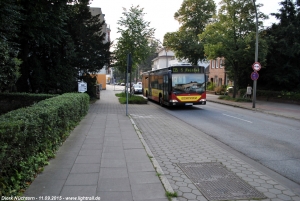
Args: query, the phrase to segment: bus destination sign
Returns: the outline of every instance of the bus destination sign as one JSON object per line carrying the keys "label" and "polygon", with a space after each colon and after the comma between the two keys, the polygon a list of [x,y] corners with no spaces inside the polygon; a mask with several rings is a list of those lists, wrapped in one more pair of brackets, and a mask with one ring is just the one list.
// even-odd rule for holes
{"label": "bus destination sign", "polygon": [[172,73],[199,73],[201,72],[199,67],[172,67]]}

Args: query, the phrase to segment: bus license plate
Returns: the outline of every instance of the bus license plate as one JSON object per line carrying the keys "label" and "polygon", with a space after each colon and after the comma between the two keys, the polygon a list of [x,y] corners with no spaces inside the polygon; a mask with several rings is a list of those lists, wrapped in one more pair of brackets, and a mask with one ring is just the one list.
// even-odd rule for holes
{"label": "bus license plate", "polygon": [[193,103],[185,103],[185,105],[193,105]]}

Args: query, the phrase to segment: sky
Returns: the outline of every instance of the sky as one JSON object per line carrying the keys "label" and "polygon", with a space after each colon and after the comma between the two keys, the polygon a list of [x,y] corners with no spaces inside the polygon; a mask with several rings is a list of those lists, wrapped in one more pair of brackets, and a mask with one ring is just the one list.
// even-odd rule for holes
{"label": "sky", "polygon": [[[105,17],[106,24],[110,27],[111,31],[111,39],[112,41],[121,36],[117,33],[118,21],[122,16],[123,8],[129,9],[132,6],[136,6],[138,5],[142,8],[144,8],[144,20],[150,23],[150,27],[156,29],[154,37],[163,42],[164,35],[168,32],[173,32],[177,31],[180,25],[174,18],[174,13],[178,11],[183,1],[184,0],[92,0],[90,7],[100,7]],[[265,5],[260,8],[260,11],[267,15],[278,12],[279,8],[280,8],[279,3],[282,0],[256,0],[256,3],[261,3]],[[270,18],[268,21],[264,22],[264,26],[270,26],[272,22],[276,22],[275,18],[269,16]],[[218,4],[220,0],[215,0],[215,3]],[[116,41],[113,43],[116,44]]]}

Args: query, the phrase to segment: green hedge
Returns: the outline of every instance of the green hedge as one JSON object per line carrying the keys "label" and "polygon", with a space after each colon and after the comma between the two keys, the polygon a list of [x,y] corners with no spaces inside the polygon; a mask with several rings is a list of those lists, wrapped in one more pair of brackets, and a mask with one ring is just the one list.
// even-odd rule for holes
{"label": "green hedge", "polygon": [[48,94],[39,94],[21,93],[0,93],[0,115],[8,112],[14,110],[24,107],[27,107],[42,100],[43,100],[57,96],[58,95]]}
{"label": "green hedge", "polygon": [[[149,101],[141,96],[137,96],[133,94],[128,94],[128,104],[147,104],[147,101]],[[118,98],[119,96],[119,102],[122,104],[126,104],[127,102],[127,97],[126,93],[125,94],[124,92],[115,94]]]}
{"label": "green hedge", "polygon": [[[266,98],[266,100],[273,99],[282,100],[299,101],[300,101],[300,93],[298,92],[293,92],[275,91],[261,90],[257,90],[256,93],[256,97],[262,98]],[[246,89],[240,89],[239,92],[240,94],[244,94],[246,93]]]}
{"label": "green hedge", "polygon": [[89,107],[89,96],[84,93],[69,93],[47,99],[39,102],[30,107],[15,110],[0,116],[0,196],[10,196],[17,195],[33,180],[35,175],[40,171],[44,165],[48,163],[48,159],[54,156],[55,152],[78,122],[86,115]]}

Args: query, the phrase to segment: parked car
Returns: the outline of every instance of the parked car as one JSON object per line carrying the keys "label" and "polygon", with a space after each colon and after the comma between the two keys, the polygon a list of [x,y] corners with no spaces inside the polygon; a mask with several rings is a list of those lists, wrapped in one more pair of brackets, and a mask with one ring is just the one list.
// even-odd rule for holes
{"label": "parked car", "polygon": [[140,84],[134,84],[132,87],[132,93],[137,94],[138,93],[142,93],[142,85]]}
{"label": "parked car", "polygon": [[232,93],[233,91],[233,86],[229,86],[231,87],[227,87],[226,92],[227,93]]}
{"label": "parked car", "polygon": [[125,83],[122,83],[119,85],[124,86],[125,86]]}
{"label": "parked car", "polygon": [[224,95],[229,95],[229,93],[233,93],[233,86],[229,86],[228,88],[227,86],[225,93],[224,91]]}

